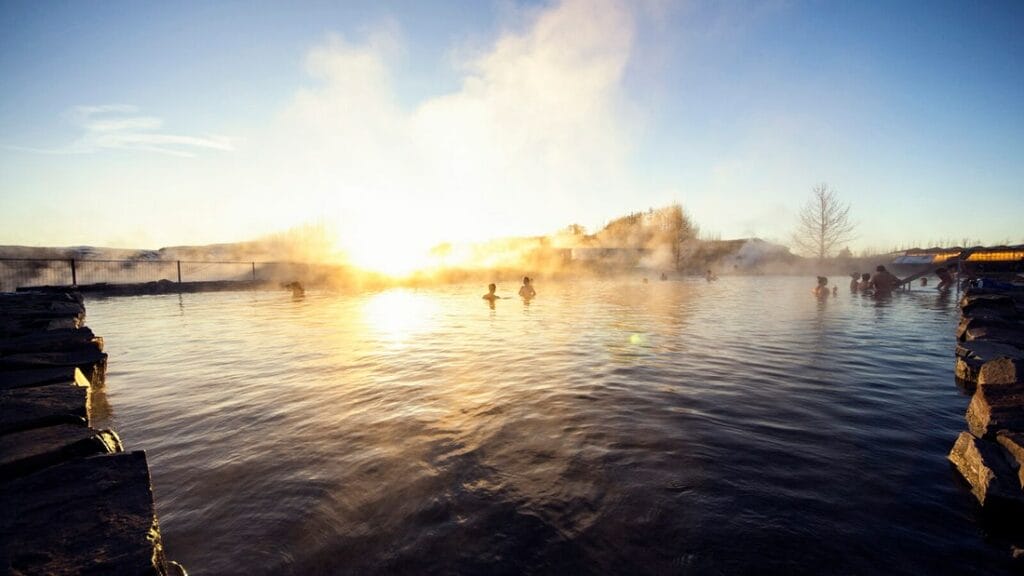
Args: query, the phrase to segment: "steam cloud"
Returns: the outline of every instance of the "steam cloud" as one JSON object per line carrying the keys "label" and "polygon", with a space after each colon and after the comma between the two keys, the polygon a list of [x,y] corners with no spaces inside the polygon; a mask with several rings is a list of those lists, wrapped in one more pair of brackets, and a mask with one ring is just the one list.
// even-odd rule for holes
{"label": "steam cloud", "polygon": [[260,163],[274,167],[272,173],[251,185],[287,191],[273,211],[285,227],[308,220],[311,206],[322,218],[335,221],[344,248],[357,252],[367,242],[385,256],[432,246],[443,241],[464,241],[555,230],[571,219],[601,218],[591,205],[599,198],[620,197],[627,188],[623,165],[630,144],[619,89],[633,40],[633,17],[621,3],[611,0],[570,0],[537,13],[526,29],[507,32],[483,52],[459,58],[455,65],[462,75],[459,89],[407,107],[400,103],[391,77],[401,40],[393,26],[377,32],[360,45],[336,36],[307,54],[306,69],[317,84],[297,91],[265,142]]}

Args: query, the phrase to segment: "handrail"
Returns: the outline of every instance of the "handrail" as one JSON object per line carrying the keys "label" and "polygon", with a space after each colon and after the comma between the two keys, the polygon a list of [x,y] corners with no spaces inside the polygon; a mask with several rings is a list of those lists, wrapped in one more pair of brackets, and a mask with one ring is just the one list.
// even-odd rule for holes
{"label": "handrail", "polygon": [[242,264],[249,265],[254,263],[257,264],[298,264],[301,262],[252,260],[238,261],[208,260],[171,260],[161,259],[157,260],[135,259],[100,259],[78,258],[22,258],[0,257],[0,261],[23,262],[67,262],[72,261],[83,263],[131,263],[136,264],[159,263],[171,264],[177,262],[184,264]]}

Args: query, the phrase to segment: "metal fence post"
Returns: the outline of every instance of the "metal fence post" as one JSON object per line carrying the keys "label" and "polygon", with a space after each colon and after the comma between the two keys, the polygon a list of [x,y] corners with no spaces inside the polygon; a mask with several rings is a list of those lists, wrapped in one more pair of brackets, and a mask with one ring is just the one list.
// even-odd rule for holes
{"label": "metal fence post", "polygon": [[76,265],[75,259],[71,259],[70,262],[71,268],[72,282],[72,286],[77,286],[77,282]]}
{"label": "metal fence post", "polygon": [[181,271],[181,262],[179,259],[177,262],[176,260],[177,266],[177,279],[179,284],[183,283],[182,282]]}
{"label": "metal fence post", "polygon": [[252,273],[252,281],[255,282],[256,280],[256,272],[254,260],[252,263],[251,261]]}

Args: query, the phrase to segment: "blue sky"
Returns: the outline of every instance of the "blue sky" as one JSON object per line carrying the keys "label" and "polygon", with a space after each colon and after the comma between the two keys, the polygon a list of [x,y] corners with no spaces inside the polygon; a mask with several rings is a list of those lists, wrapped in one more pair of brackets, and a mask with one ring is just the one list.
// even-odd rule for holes
{"label": "blue sky", "polygon": [[1,2],[0,22],[0,244],[157,246],[239,240],[308,222],[327,223],[353,251],[384,242],[402,245],[548,232],[573,221],[594,228],[624,212],[680,200],[706,233],[723,237],[759,236],[785,242],[812,185],[823,180],[837,188],[859,223],[854,250],[972,238],[988,243],[1024,241],[1024,4],[1017,2],[631,2],[570,0],[566,2],[83,3]]}

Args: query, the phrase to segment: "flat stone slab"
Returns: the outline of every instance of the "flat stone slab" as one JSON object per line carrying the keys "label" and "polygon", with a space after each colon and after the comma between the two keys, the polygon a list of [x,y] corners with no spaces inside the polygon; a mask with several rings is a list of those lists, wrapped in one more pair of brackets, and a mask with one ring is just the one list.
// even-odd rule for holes
{"label": "flat stone slab", "polygon": [[979,437],[994,439],[997,432],[1003,430],[1024,432],[1024,385],[1020,384],[978,386],[973,395],[966,414],[967,423],[972,433]]}
{"label": "flat stone slab", "polygon": [[955,354],[957,358],[956,367],[956,377],[963,382],[976,383],[979,376],[979,371],[983,364],[989,361],[1004,357],[1014,359],[1024,359],[1024,351],[1008,344],[997,342],[981,340],[957,343]]}
{"label": "flat stone slab", "polygon": [[972,493],[986,510],[1013,515],[1024,511],[1024,495],[1019,486],[1017,476],[1003,457],[1000,448],[996,443],[978,438],[967,432],[961,432],[948,457],[965,480],[970,484]]}
{"label": "flat stone slab", "polygon": [[124,451],[118,435],[110,430],[97,430],[79,425],[60,424],[56,425],[0,435],[0,482],[8,481],[72,459]]}
{"label": "flat stone slab", "polygon": [[65,423],[88,425],[88,406],[90,395],[90,388],[57,385],[7,390],[0,390],[0,435],[35,428]]}
{"label": "flat stone slab", "polygon": [[979,326],[975,327],[969,327],[964,331],[963,338],[966,341],[990,341],[997,342],[1009,345],[1019,349],[1024,348],[1024,327],[990,326]]}
{"label": "flat stone slab", "polygon": [[0,337],[16,337],[41,331],[60,329],[71,329],[80,327],[83,323],[80,318],[68,316],[69,317],[51,318],[36,318],[32,317],[20,318],[8,318],[0,317]]}
{"label": "flat stone slab", "polygon": [[94,346],[70,351],[58,352],[33,352],[0,356],[0,371],[25,369],[30,368],[65,367],[78,367],[92,384],[97,385],[102,383],[106,368],[107,354],[99,350],[99,346]]}
{"label": "flat stone slab", "polygon": [[87,327],[47,330],[20,336],[0,339],[0,354],[7,354],[25,352],[45,352],[73,350],[78,348],[98,346],[102,352],[102,339],[98,337]]}
{"label": "flat stone slab", "polygon": [[978,374],[978,386],[1017,384],[1024,384],[1024,359],[1014,359],[1003,357],[983,363]]}
{"label": "flat stone slab", "polygon": [[1003,431],[997,435],[997,441],[1010,457],[1011,465],[1016,468],[1021,488],[1024,489],[1024,433]]}
{"label": "flat stone slab", "polygon": [[90,387],[90,382],[78,367],[53,367],[45,368],[4,371],[0,371],[0,390],[51,385],[68,385]]}
{"label": "flat stone slab", "polygon": [[85,317],[85,309],[80,295],[61,293],[48,294],[21,293],[17,294],[0,294],[0,337],[8,338],[29,335],[43,331],[58,329],[70,329],[82,327]]}
{"label": "flat stone slab", "polygon": [[150,477],[144,452],[129,452],[73,460],[6,483],[0,494],[0,574],[165,575],[164,554],[154,507]]}
{"label": "flat stone slab", "polygon": [[960,307],[963,314],[969,316],[974,312],[984,309],[995,310],[1009,314],[1016,314],[1018,311],[1014,298],[1004,294],[968,294],[963,296],[960,302]]}

